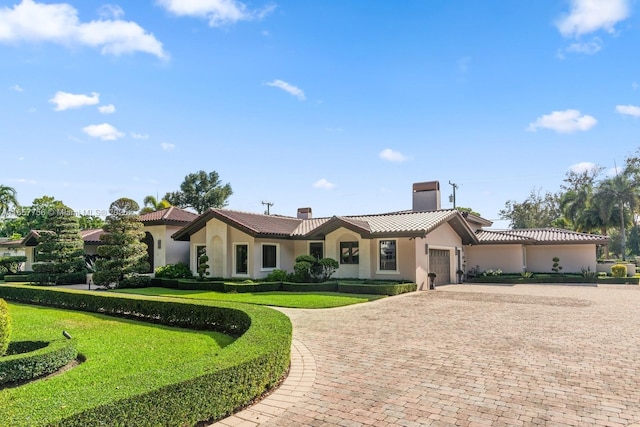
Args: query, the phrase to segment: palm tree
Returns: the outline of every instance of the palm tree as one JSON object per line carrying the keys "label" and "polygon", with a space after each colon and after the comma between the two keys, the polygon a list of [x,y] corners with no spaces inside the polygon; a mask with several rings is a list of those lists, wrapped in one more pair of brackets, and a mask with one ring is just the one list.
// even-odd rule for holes
{"label": "palm tree", "polygon": [[163,199],[158,202],[157,198],[151,195],[148,195],[143,199],[144,207],[141,209],[140,214],[144,214],[164,209],[171,207],[171,204],[167,200]]}
{"label": "palm tree", "polygon": [[[638,194],[638,184],[629,178],[628,174],[624,173],[607,179],[600,182],[595,192],[594,197],[597,201],[601,218],[611,217],[616,209],[620,228],[622,259],[626,260],[626,233],[625,228],[632,213],[635,212],[640,202]],[[629,211],[625,212],[626,208]]]}
{"label": "palm tree", "polygon": [[3,185],[0,185],[0,215],[6,215],[11,207],[16,207],[19,205],[17,199],[17,194],[15,189],[11,187]]}
{"label": "palm tree", "polygon": [[570,190],[563,194],[560,199],[560,208],[564,218],[569,225],[577,232],[580,227],[580,217],[583,211],[587,209],[592,195],[591,186],[586,186],[576,190]]}

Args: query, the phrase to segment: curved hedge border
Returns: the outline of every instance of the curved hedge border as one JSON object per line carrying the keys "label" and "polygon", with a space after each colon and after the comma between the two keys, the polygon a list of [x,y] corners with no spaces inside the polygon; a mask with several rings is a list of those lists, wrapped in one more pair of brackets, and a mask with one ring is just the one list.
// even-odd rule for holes
{"label": "curved hedge border", "polygon": [[53,373],[73,360],[77,358],[78,354],[74,340],[61,339],[46,344],[42,347],[27,353],[20,353],[7,356],[0,358],[0,385],[15,382],[31,380],[35,378]]}
{"label": "curved hedge border", "polygon": [[417,291],[417,284],[413,283],[397,284],[372,284],[354,283],[342,282],[338,281],[338,291],[343,293],[362,294],[385,295],[391,296],[409,292]]}
{"label": "curved hedge border", "polygon": [[93,312],[194,329],[212,330],[239,337],[233,344],[225,348],[218,369],[180,383],[173,384],[79,412],[54,423],[60,426],[96,426],[100,425],[123,426],[194,425],[200,421],[220,419],[249,402],[277,383],[287,371],[289,365],[292,329],[289,319],[283,314],[267,307],[230,303],[158,299],[147,297],[137,297],[61,289],[45,289],[20,286],[1,286],[0,297],[13,301]]}
{"label": "curved hedge border", "polygon": [[292,292],[338,292],[338,282],[332,281],[334,282],[310,283],[302,283],[286,282],[282,282],[282,290]]}
{"label": "curved hedge border", "polygon": [[228,283],[224,283],[224,292],[235,292],[239,293],[256,292],[260,292],[279,291],[281,288],[281,282],[270,282],[248,283]]}

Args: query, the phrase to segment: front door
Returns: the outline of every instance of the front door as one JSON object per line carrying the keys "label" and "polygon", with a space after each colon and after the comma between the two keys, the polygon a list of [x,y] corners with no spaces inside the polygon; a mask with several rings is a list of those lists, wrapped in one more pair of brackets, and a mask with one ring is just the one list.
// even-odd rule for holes
{"label": "front door", "polygon": [[447,284],[451,283],[450,276],[450,250],[430,249],[429,252],[429,262],[430,272],[436,273],[435,285]]}

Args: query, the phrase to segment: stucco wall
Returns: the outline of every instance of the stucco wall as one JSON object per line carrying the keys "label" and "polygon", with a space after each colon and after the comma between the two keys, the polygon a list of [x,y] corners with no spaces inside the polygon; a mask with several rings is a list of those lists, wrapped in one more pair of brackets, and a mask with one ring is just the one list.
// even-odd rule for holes
{"label": "stucco wall", "polygon": [[[415,266],[414,262],[415,256],[415,247],[412,240],[408,238],[389,238],[377,239],[364,240],[365,244],[368,243],[370,255],[369,263],[371,267],[368,278],[380,280],[409,280],[413,281],[415,278]],[[380,250],[379,246],[381,240],[396,240],[396,271],[388,271],[380,270]]]}
{"label": "stucco wall", "polygon": [[450,254],[450,283],[456,283],[456,272],[458,264],[458,258],[456,248],[462,249],[462,241],[460,237],[447,222],[431,232],[424,238],[418,238],[414,240],[415,244],[415,273],[414,280],[418,285],[418,289],[428,289],[429,281],[428,275],[429,271],[429,249],[449,250]]}
{"label": "stucco wall", "polygon": [[590,268],[592,272],[597,270],[597,263],[596,246],[592,244],[577,244],[573,245],[552,245],[526,246],[527,262],[527,270],[534,272],[552,272],[553,257],[557,257],[560,259],[559,264],[563,267],[561,272],[568,273],[581,272],[581,268]]}
{"label": "stucco wall", "polygon": [[344,228],[339,228],[325,236],[325,257],[330,257],[340,262],[340,242],[358,241],[359,247],[359,264],[341,264],[333,277],[338,278],[371,278],[371,246],[368,240],[362,239],[360,235]]}
{"label": "stucco wall", "polygon": [[[490,269],[495,270],[499,269],[506,273],[519,273],[523,272],[525,266],[524,262],[522,245],[518,244],[511,244],[507,245],[477,245],[465,247],[466,269],[467,274],[472,269],[478,267],[479,273]],[[527,270],[532,271],[529,267]]]}

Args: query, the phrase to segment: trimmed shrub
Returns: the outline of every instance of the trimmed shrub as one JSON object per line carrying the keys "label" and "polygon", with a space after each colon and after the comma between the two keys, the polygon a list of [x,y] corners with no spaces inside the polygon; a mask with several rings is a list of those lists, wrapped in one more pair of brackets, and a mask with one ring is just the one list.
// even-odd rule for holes
{"label": "trimmed shrub", "polygon": [[4,280],[6,283],[27,282],[29,281],[29,275],[34,274],[31,272],[26,272],[22,274],[14,274],[10,275],[8,274],[4,276]]}
{"label": "trimmed shrub", "polygon": [[[28,280],[31,284],[38,285],[58,285],[81,284],[86,282],[86,272],[75,272],[73,273],[33,273],[28,276]],[[16,280],[23,282],[25,281],[23,276],[22,280]]]}
{"label": "trimmed shrub", "polygon": [[0,272],[5,273],[14,274],[18,274],[22,265],[22,264],[26,262],[26,256],[8,256],[0,258]]}
{"label": "trimmed shrub", "polygon": [[1,286],[0,296],[16,301],[114,315],[159,323],[173,326],[212,330],[239,337],[234,343],[223,350],[220,355],[223,361],[221,366],[198,377],[73,413],[72,407],[64,419],[54,420],[49,425],[65,426],[112,425],[127,426],[194,425],[206,420],[211,421],[219,419],[246,405],[266,390],[271,389],[283,376],[289,367],[292,329],[289,319],[283,314],[269,308],[245,304],[196,301],[162,301],[138,296],[134,298],[106,293],[92,293],[62,289],[49,289],[20,286]]}
{"label": "trimmed shrub", "polygon": [[284,270],[280,269],[276,269],[271,272],[265,279],[266,282],[283,282],[287,279],[288,273]]}
{"label": "trimmed shrub", "polygon": [[175,264],[168,264],[164,266],[157,267],[155,270],[155,278],[167,278],[172,279],[185,278],[189,278],[193,277],[192,273],[188,265],[184,263],[179,263]]}
{"label": "trimmed shrub", "polygon": [[0,357],[4,355],[8,348],[10,339],[11,331],[11,320],[9,312],[8,305],[4,299],[0,299]]}
{"label": "trimmed shrub", "polygon": [[151,283],[151,277],[144,275],[132,275],[126,277],[120,281],[119,286],[121,288],[142,288],[149,287]]}
{"label": "trimmed shrub", "polygon": [[417,291],[417,284],[413,283],[399,284],[401,283],[389,284],[378,284],[356,283],[343,282],[339,281],[338,284],[338,292],[359,294],[387,295],[391,296],[409,292]]}
{"label": "trimmed shrub", "polygon": [[611,272],[612,276],[618,278],[622,278],[627,276],[627,270],[626,265],[622,264],[616,264],[611,267]]}
{"label": "trimmed shrub", "polygon": [[282,291],[295,292],[338,292],[338,282],[309,283],[305,283],[283,282],[281,289]]}
{"label": "trimmed shrub", "polygon": [[262,292],[277,291],[281,290],[281,282],[262,282],[260,283],[224,283],[224,292],[235,292],[239,293],[256,292]]}
{"label": "trimmed shrub", "polygon": [[[33,342],[25,343],[16,343],[18,348],[12,348],[10,353],[16,353],[0,358],[0,384],[22,381],[27,381],[45,375],[51,374],[75,359],[78,355],[74,340],[68,340],[63,338],[50,343],[41,343],[42,345]],[[21,351],[20,347],[28,348],[29,343],[35,350],[25,353]]]}
{"label": "trimmed shrub", "polygon": [[209,291],[224,292],[224,281],[217,281],[207,280],[201,281],[197,279],[176,279],[152,278],[150,281],[150,286],[184,290],[204,290]]}

